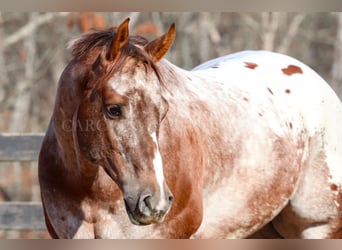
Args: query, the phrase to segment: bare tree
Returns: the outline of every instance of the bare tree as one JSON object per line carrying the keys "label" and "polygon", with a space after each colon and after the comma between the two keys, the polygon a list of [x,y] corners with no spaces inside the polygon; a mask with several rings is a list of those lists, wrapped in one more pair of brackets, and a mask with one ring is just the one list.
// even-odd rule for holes
{"label": "bare tree", "polygon": [[282,35],[281,40],[279,46],[277,46],[276,50],[281,53],[287,53],[294,38],[297,34],[301,25],[304,20],[306,16],[307,15],[302,13],[298,13],[294,16],[292,17],[289,24],[286,24],[284,33]]}
{"label": "bare tree", "polygon": [[337,92],[341,99],[342,97],[342,13],[336,13],[338,26],[337,24],[337,33],[334,48],[334,60],[332,66],[332,70],[331,74],[332,76],[331,85]]}
{"label": "bare tree", "polygon": [[273,49],[274,51],[276,34],[279,28],[280,22],[281,14],[277,12],[273,12],[271,13],[261,13],[261,31],[262,45],[262,49],[268,50],[272,51]]}
{"label": "bare tree", "polygon": [[[32,81],[34,76],[35,68],[36,44],[36,33],[34,28],[30,33],[26,34],[26,38],[24,40],[25,62],[25,75],[17,83],[14,90],[15,96],[12,100],[14,101],[13,106],[14,106],[9,128],[13,132],[25,132],[28,121],[29,110],[30,106],[31,98],[31,89]],[[30,13],[29,22],[34,23],[40,15],[36,13]],[[15,41],[13,40],[9,40],[10,41]],[[4,41],[8,41],[7,39]]]}
{"label": "bare tree", "polygon": [[52,21],[54,18],[59,17],[67,16],[69,14],[64,12],[59,12],[61,13],[48,13],[40,15],[32,14],[36,16],[35,18],[31,18],[29,22],[24,26],[17,31],[6,38],[3,42],[3,46],[6,47],[23,39],[27,36],[28,36],[41,25],[46,23]]}
{"label": "bare tree", "polygon": [[261,44],[260,48],[265,50],[276,51],[282,53],[287,53],[294,38],[298,33],[300,27],[306,16],[306,14],[298,13],[291,15],[288,13],[271,12],[271,13],[264,12],[259,14],[259,16],[256,16],[248,14],[243,14],[242,19],[245,23],[258,33],[261,39]]}

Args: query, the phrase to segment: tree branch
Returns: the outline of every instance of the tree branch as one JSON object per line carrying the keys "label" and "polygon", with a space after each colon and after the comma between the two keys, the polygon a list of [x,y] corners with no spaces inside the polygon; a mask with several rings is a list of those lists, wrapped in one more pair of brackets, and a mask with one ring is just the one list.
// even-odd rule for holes
{"label": "tree branch", "polygon": [[241,14],[243,15],[239,15],[241,16],[243,21],[253,30],[258,31],[260,28],[260,23],[253,18],[250,14]]}
{"label": "tree branch", "polygon": [[48,13],[41,15],[34,19],[30,21],[27,24],[5,39],[4,40],[2,44],[3,48],[5,48],[23,39],[29,35],[37,28],[41,25],[48,22],[57,17],[63,17],[69,15],[69,13],[64,12],[60,12],[58,13]]}
{"label": "tree branch", "polygon": [[263,45],[262,43],[262,48],[266,50],[270,50],[270,51],[274,50],[274,43],[277,31],[279,27],[280,13],[276,12],[271,12],[273,13],[262,13],[261,15],[262,29],[262,39]]}
{"label": "tree branch", "polygon": [[297,34],[298,30],[306,15],[304,14],[296,14],[296,15],[292,20],[290,24],[286,34],[282,40],[280,45],[278,47],[277,51],[281,53],[287,53],[287,52],[292,41],[295,35]]}

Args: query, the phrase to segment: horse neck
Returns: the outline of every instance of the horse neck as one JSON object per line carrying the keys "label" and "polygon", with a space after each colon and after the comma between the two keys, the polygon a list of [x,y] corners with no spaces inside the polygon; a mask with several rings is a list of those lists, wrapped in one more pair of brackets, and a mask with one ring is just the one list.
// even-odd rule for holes
{"label": "horse neck", "polygon": [[162,67],[160,67],[161,74],[165,83],[162,88],[162,92],[163,96],[168,102],[171,108],[180,109],[177,111],[182,112],[182,110],[187,113],[192,106],[197,105],[202,105],[205,101],[203,99],[204,95],[200,92],[205,92],[207,93],[211,91],[211,89],[204,87],[208,85],[208,80],[195,74],[191,71],[185,70],[174,65],[166,60],[161,60]]}
{"label": "horse neck", "polygon": [[163,67],[162,71],[166,86],[162,88],[163,96],[169,104],[169,109],[165,118],[164,127],[171,133],[173,137],[179,137],[179,135],[191,135],[198,140],[196,147],[202,150],[202,154],[207,154],[206,149],[201,146],[212,142],[212,135],[220,135],[223,130],[231,129],[231,124],[227,117],[223,115],[223,109],[227,113],[234,109],[235,101],[230,101],[228,97],[222,95],[223,89],[221,84],[214,84],[214,82],[197,71],[188,71],[180,68],[166,61],[165,62],[166,67]]}
{"label": "horse neck", "polygon": [[192,85],[193,77],[190,71],[188,71],[178,67],[175,65],[164,59],[160,63],[160,70],[162,77],[162,78],[165,83],[162,88],[163,96],[169,101],[173,99],[178,97],[178,94],[185,95],[190,94],[191,91],[189,87]]}
{"label": "horse neck", "polygon": [[180,68],[164,60],[165,66],[161,71],[165,84],[162,88],[162,94],[169,105],[169,109],[162,127],[168,131],[169,137],[178,138],[180,135],[191,134],[199,138],[205,138],[203,134],[207,133],[212,124],[208,124],[208,120],[211,116],[215,116],[216,111],[212,109],[211,105],[207,103],[207,93],[213,91],[205,87],[209,84],[206,79],[197,76],[191,72]]}
{"label": "horse neck", "polygon": [[52,126],[57,142],[57,153],[62,166],[60,166],[60,171],[64,172],[66,176],[72,178],[68,181],[72,184],[78,182],[86,185],[90,185],[97,174],[98,170],[87,163],[83,162],[80,152],[78,143],[76,127],[78,118],[77,116],[79,104],[79,98],[77,89],[67,86],[66,83],[61,80],[56,99],[52,121]]}

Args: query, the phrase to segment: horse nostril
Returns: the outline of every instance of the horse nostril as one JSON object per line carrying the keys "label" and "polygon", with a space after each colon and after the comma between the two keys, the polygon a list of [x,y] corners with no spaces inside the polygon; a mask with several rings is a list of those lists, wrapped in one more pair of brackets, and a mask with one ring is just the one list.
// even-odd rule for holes
{"label": "horse nostril", "polygon": [[149,195],[143,198],[143,200],[144,204],[151,210],[152,210],[151,199],[151,195]]}
{"label": "horse nostril", "polygon": [[171,206],[173,204],[174,198],[172,194],[170,194],[169,197],[169,205]]}
{"label": "horse nostril", "polygon": [[151,215],[152,211],[151,197],[153,196],[149,195],[146,195],[142,197],[141,198],[139,204],[139,209],[142,214],[147,215]]}
{"label": "horse nostril", "polygon": [[167,213],[171,206],[174,200],[174,199],[173,195],[169,192],[165,198],[161,199],[160,200],[158,196],[154,196],[151,194],[146,194],[141,196],[139,200],[138,209],[139,207],[139,212],[144,216],[150,216],[161,219]]}

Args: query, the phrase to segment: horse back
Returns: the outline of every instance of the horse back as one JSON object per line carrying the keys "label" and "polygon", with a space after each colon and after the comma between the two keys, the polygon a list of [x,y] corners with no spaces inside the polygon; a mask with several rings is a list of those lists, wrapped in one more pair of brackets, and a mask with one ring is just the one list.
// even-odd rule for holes
{"label": "horse back", "polygon": [[[245,179],[243,184],[255,186],[243,194],[247,197],[252,191],[258,199],[249,199],[242,201],[242,195],[235,197],[236,201],[247,204],[253,203],[259,205],[251,206],[250,212],[246,212],[245,219],[251,214],[257,215],[266,214],[266,209],[257,210],[263,206],[256,201],[262,197],[258,190],[262,190],[270,195],[263,201],[272,207],[272,197],[282,196],[282,199],[274,199],[273,213],[266,215],[272,220],[286,205],[291,212],[286,216],[296,217],[298,221],[309,220],[311,224],[294,223],[297,229],[294,234],[287,234],[287,228],[280,229],[285,236],[296,237],[305,237],[302,233],[318,220],[327,220],[331,218],[329,223],[334,224],[333,229],[329,228],[329,232],[339,232],[341,227],[338,214],[340,213],[342,174],[341,168],[342,162],[342,132],[337,128],[342,121],[342,108],[340,100],[325,81],[309,67],[295,59],[287,56],[269,52],[253,52],[249,51],[234,54],[207,62],[195,68],[193,73],[202,78],[214,80],[214,82],[224,84],[223,90],[235,98],[235,104],[243,106],[248,116],[240,121],[233,121],[235,127],[241,126],[263,150],[248,146],[254,143],[246,137],[240,137],[235,144],[243,138],[244,148],[249,149],[241,159],[258,160],[256,171],[242,167],[241,161],[231,161],[230,165],[238,166],[240,170],[229,174],[235,178],[227,178],[226,185],[235,186],[229,192],[227,188],[222,188],[227,196],[234,197],[234,191],[242,180],[240,174],[244,171],[244,178],[250,174],[264,183],[258,187],[252,178]],[[228,237],[243,236],[243,231],[228,234]],[[324,191],[318,192],[312,192],[308,183],[316,183],[311,188]],[[208,219],[203,222],[208,225],[213,224],[214,219]],[[261,138],[260,133],[266,141],[273,141],[269,147]],[[244,227],[234,217],[229,220],[238,222],[240,229]],[[315,199],[319,202],[310,204],[307,199]],[[284,187],[271,188],[275,182]],[[209,197],[207,204],[214,203],[214,199]],[[313,237],[316,233],[307,233],[306,237]],[[329,237],[327,233],[317,237]],[[287,205],[290,200],[295,207]],[[226,210],[233,208],[227,204]],[[263,122],[266,118],[268,126]],[[254,231],[245,227],[246,231]],[[207,206],[208,212],[211,206]],[[268,165],[261,167],[264,163]],[[271,176],[268,180],[266,176]]]}

